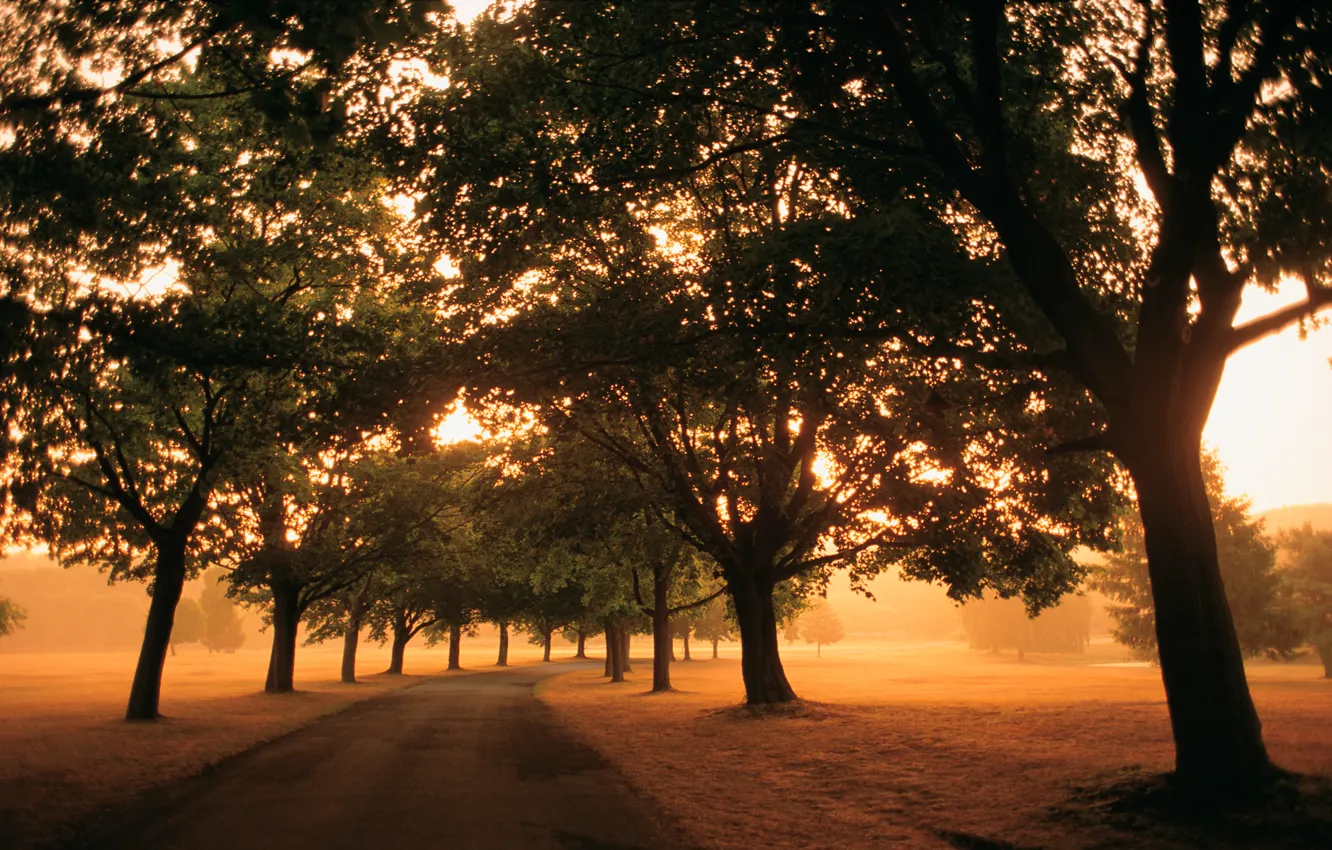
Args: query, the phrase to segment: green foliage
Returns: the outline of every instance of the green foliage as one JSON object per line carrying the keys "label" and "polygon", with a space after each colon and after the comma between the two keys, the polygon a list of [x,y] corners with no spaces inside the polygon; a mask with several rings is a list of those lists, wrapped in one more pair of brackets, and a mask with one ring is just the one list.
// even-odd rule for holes
{"label": "green foliage", "polygon": [[208,633],[208,619],[199,601],[185,596],[178,603],[172,628],[171,639],[172,646],[180,644],[199,642],[203,640]]}
{"label": "green foliage", "polygon": [[734,624],[728,620],[726,602],[720,598],[708,604],[697,609],[699,613],[691,620],[694,636],[698,639],[713,643],[734,640]]}
{"label": "green foliage", "polygon": [[[1287,657],[1300,642],[1289,612],[1281,605],[1281,575],[1276,569],[1276,545],[1264,534],[1262,521],[1251,518],[1249,500],[1225,496],[1223,470],[1215,454],[1204,455],[1204,475],[1215,530],[1220,568],[1241,648],[1248,655],[1266,654],[1272,657]],[[1156,625],[1143,530],[1136,511],[1125,511],[1122,516],[1123,551],[1107,556],[1106,565],[1094,572],[1089,586],[1114,600],[1109,610],[1116,623],[1114,638],[1143,658],[1156,658]]]}
{"label": "green foliage", "polygon": [[1313,525],[1307,524],[1299,528],[1280,535],[1279,544],[1287,557],[1281,574],[1286,584],[1293,617],[1306,642],[1314,647],[1328,672],[1332,675],[1332,530],[1314,530]]}
{"label": "green foliage", "polygon": [[237,608],[228,595],[225,571],[218,569],[210,569],[202,576],[205,586],[198,603],[204,617],[204,632],[199,641],[211,652],[233,653],[244,643],[245,637]]}
{"label": "green foliage", "polygon": [[26,616],[24,609],[8,598],[0,597],[0,637],[6,636],[21,628]]}

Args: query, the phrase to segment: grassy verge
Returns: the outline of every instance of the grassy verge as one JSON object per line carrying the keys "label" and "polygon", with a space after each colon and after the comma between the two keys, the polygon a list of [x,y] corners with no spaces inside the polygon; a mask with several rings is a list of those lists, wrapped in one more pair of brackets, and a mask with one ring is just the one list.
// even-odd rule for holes
{"label": "grassy verge", "polygon": [[[797,649],[788,654],[788,675],[807,702],[774,712],[756,713],[740,708],[739,663],[734,659],[673,664],[675,693],[651,696],[647,661],[629,684],[612,686],[592,673],[578,672],[548,683],[540,695],[582,738],[620,768],[639,789],[675,818],[691,841],[702,847],[875,847],[970,848],[1227,846],[1229,835],[1206,828],[1209,812],[1193,828],[1136,815],[1118,804],[1117,790],[1170,769],[1172,756],[1168,721],[1158,670],[1090,664],[1098,657],[1029,656],[1029,664],[948,645],[903,647],[839,646],[819,659]],[[1318,679],[1312,667],[1258,665],[1250,673],[1272,756],[1284,768],[1309,774],[1332,775],[1332,683]],[[1271,834],[1283,846],[1305,846],[1328,821]],[[1261,822],[1232,846],[1264,846]]]}

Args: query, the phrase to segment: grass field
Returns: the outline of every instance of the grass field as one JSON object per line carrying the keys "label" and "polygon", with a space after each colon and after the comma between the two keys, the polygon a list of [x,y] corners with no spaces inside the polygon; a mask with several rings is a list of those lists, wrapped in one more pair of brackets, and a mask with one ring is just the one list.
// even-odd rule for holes
{"label": "grass field", "polygon": [[[160,722],[130,724],[122,719],[137,656],[130,652],[0,654],[0,848],[21,848],[66,836],[74,825],[106,808],[124,804],[152,787],[197,773],[202,768],[362,700],[443,672],[447,662],[447,647],[426,649],[416,642],[407,649],[405,677],[377,673],[388,666],[388,650],[370,645],[359,648],[357,686],[339,683],[340,653],[329,647],[298,648],[296,675],[297,693],[267,696],[261,692],[269,654],[261,649],[243,649],[231,655],[211,654],[193,645],[182,648],[165,665]],[[494,663],[495,641],[478,639],[462,642],[463,668],[484,669]],[[511,643],[510,664],[539,663],[540,651],[518,636]]]}
{"label": "grass field", "polygon": [[[806,704],[762,717],[736,707],[742,698],[737,651],[731,646],[722,659],[673,664],[674,694],[650,695],[650,662],[644,658],[623,686],[581,671],[549,682],[540,693],[570,727],[623,771],[638,790],[674,818],[695,845],[712,848],[881,847],[962,848],[1271,846],[1263,824],[1217,836],[1202,826],[1164,827],[1119,814],[1098,793],[1117,781],[1171,769],[1170,729],[1158,670],[1142,666],[1109,666],[1123,651],[1101,643],[1086,656],[1028,655],[1028,661],[971,651],[961,644],[873,645],[848,643],[825,649],[822,659],[802,645],[783,650],[789,677]],[[1332,774],[1332,687],[1316,666],[1253,664],[1249,676],[1273,759],[1289,770],[1325,776]],[[1302,833],[1282,839],[1286,846],[1327,846]]]}

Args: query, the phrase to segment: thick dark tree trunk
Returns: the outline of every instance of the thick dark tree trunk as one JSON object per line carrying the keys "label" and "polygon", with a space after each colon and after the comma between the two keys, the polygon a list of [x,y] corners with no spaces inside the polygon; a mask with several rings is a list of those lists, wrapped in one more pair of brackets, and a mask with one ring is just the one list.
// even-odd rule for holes
{"label": "thick dark tree trunk", "polygon": [[631,660],[631,635],[628,627],[622,624],[619,629],[621,640],[622,651],[621,652],[623,669],[625,673],[633,672]]}
{"label": "thick dark tree trunk", "polygon": [[542,631],[543,645],[543,662],[551,662],[551,657],[552,639],[553,629],[547,629]]}
{"label": "thick dark tree trunk", "polygon": [[795,700],[796,696],[787,679],[779,656],[777,623],[772,602],[772,587],[754,582],[753,577],[739,576],[733,579],[728,578],[728,589],[732,596],[740,637],[742,652],[742,673],[746,694],[746,703],[750,705],[774,704]]}
{"label": "thick dark tree trunk", "polygon": [[392,644],[390,665],[386,672],[393,675],[399,675],[403,674],[405,650],[409,638],[395,633]]}
{"label": "thick dark tree trunk", "polygon": [[670,663],[675,660],[669,603],[669,580],[663,580],[663,571],[658,571],[654,586],[653,615],[653,692],[663,692],[671,690]]}
{"label": "thick dark tree trunk", "polygon": [[586,631],[580,626],[577,631],[577,646],[575,658],[580,659],[586,659]]}
{"label": "thick dark tree trunk", "polygon": [[613,673],[614,659],[618,639],[615,634],[614,628],[610,620],[607,620],[604,629],[604,635],[606,643],[606,651],[603,676],[607,677],[611,677]]}
{"label": "thick dark tree trunk", "polygon": [[1332,645],[1324,644],[1316,646],[1316,651],[1322,663],[1324,672],[1324,678],[1332,679]]}
{"label": "thick dark tree trunk", "polygon": [[504,667],[508,667],[509,636],[507,622],[501,620],[498,624],[499,632],[499,648],[496,666]]}
{"label": "thick dark tree trunk", "polygon": [[461,670],[460,655],[460,650],[462,633],[460,624],[450,625],[449,640],[448,670]]}
{"label": "thick dark tree trunk", "polygon": [[714,639],[711,641],[712,647],[712,659],[716,659],[719,657],[718,650],[720,639]]}
{"label": "thick dark tree trunk", "polygon": [[1261,736],[1261,725],[1250,696],[1241,654],[1218,565],[1215,535],[1200,464],[1199,438],[1173,435],[1165,427],[1143,435],[1135,442],[1139,451],[1128,463],[1138,494],[1155,608],[1159,655],[1176,748],[1176,776],[1192,789],[1240,786],[1263,782],[1274,773]]}
{"label": "thick dark tree trunk", "polygon": [[294,690],[294,665],[299,617],[299,585],[293,582],[273,579],[270,584],[273,600],[273,637],[265,689],[266,693],[288,693]]}
{"label": "thick dark tree trunk", "polygon": [[623,683],[625,679],[626,666],[625,643],[623,636],[623,628],[620,624],[608,625],[607,629],[608,643],[608,657],[610,665],[610,678],[612,683]]}
{"label": "thick dark tree trunk", "polygon": [[158,717],[162,673],[169,646],[175,611],[182,593],[185,576],[185,540],[158,542],[154,575],[154,589],[126,713],[126,720],[150,720]]}
{"label": "thick dark tree trunk", "polygon": [[351,615],[344,633],[344,638],[341,671],[341,682],[351,684],[356,683],[355,668],[360,632],[360,620],[359,616]]}
{"label": "thick dark tree trunk", "polygon": [[687,628],[682,634],[683,652],[683,660],[687,662],[692,660],[690,650],[690,633]]}

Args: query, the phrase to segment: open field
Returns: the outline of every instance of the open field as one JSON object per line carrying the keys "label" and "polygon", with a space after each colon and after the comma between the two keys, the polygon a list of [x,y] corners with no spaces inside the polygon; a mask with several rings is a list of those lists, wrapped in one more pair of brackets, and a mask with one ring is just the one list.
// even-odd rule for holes
{"label": "open field", "polygon": [[[0,848],[25,847],[37,841],[65,836],[73,823],[131,799],[154,786],[189,776],[208,766],[356,702],[442,673],[447,663],[447,646],[425,649],[418,640],[407,648],[405,676],[384,676],[389,650],[363,644],[358,655],[359,685],[339,683],[340,652],[328,646],[297,649],[296,694],[266,695],[261,692],[269,654],[258,648],[211,655],[196,646],[185,646],[166,661],[160,722],[130,724],[121,720],[137,656],[130,652],[0,654]],[[463,640],[462,665],[482,669],[494,663],[495,640]],[[517,635],[511,643],[511,665],[539,663],[541,651]],[[568,646],[556,645],[560,658],[572,654]]]}
{"label": "open field", "polygon": [[[1122,779],[1170,770],[1172,757],[1168,719],[1158,670],[1141,666],[1106,666],[1123,652],[1101,643],[1086,656],[1029,655],[1025,664],[1011,656],[975,652],[956,642],[895,646],[846,643],[825,649],[821,659],[804,645],[782,649],[792,685],[808,703],[761,718],[736,707],[742,697],[737,650],[728,646],[721,660],[674,664],[675,694],[646,695],[651,679],[648,659],[639,660],[628,684],[613,686],[589,672],[571,674],[543,685],[541,696],[584,739],[620,768],[638,788],[676,818],[691,841],[702,847],[895,847],[948,848],[1123,847],[1270,846],[1267,833],[1198,839],[1196,831],[1146,828],[1131,815],[1114,815],[1095,793]],[[1332,776],[1332,685],[1317,666],[1258,663],[1249,672],[1271,754],[1280,766],[1303,773]],[[1321,844],[1303,833],[1283,846],[1332,846],[1332,834]]]}

